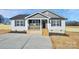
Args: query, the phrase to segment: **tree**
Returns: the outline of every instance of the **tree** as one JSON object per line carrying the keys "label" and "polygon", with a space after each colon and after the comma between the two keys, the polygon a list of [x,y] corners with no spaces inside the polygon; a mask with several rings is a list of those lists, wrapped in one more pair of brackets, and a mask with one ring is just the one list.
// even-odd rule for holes
{"label": "tree", "polygon": [[67,21],[66,24],[68,26],[79,26],[79,21]]}
{"label": "tree", "polygon": [[0,16],[0,23],[3,23],[4,22],[4,18],[1,14]]}

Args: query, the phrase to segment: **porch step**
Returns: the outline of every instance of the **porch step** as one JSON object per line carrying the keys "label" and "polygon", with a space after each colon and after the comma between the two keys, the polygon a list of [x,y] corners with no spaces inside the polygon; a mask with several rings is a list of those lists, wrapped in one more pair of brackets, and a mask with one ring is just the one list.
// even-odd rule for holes
{"label": "porch step", "polygon": [[44,36],[48,36],[49,34],[48,33],[48,29],[42,29],[42,35]]}
{"label": "porch step", "polygon": [[39,30],[28,30],[28,32],[26,33],[31,34],[41,34],[41,31]]}

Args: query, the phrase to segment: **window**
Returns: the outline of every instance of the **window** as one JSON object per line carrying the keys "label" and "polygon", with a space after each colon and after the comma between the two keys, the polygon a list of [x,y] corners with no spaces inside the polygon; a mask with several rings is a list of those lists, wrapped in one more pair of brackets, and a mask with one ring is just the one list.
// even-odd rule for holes
{"label": "window", "polygon": [[61,26],[61,20],[57,20],[57,26]]}
{"label": "window", "polygon": [[51,26],[61,26],[61,20],[51,20]]}
{"label": "window", "polygon": [[20,22],[21,26],[25,26],[25,21],[20,21],[21,23]]}
{"label": "window", "polygon": [[15,19],[15,26],[19,26],[19,21],[16,21]]}
{"label": "window", "polygon": [[38,19],[34,20],[29,20],[29,24],[31,25],[35,25],[39,26],[40,24],[40,20],[36,20]]}
{"label": "window", "polygon": [[55,20],[51,20],[51,26],[56,26],[56,21]]}
{"label": "window", "polygon": [[15,26],[25,26],[25,20],[15,20]]}
{"label": "window", "polygon": [[33,28],[38,29],[40,28],[40,19],[29,19],[29,29],[35,29]]}

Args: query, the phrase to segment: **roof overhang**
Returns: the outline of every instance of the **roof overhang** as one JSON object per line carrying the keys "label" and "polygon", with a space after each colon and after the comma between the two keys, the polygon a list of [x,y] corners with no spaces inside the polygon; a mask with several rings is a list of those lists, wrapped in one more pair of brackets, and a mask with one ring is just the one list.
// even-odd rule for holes
{"label": "roof overhang", "polygon": [[57,19],[63,20],[67,20],[67,18],[49,18],[53,20],[54,19],[58,20]]}
{"label": "roof overhang", "polygon": [[38,14],[46,18],[48,18],[48,17],[40,13],[35,13],[30,15],[24,18],[27,19],[33,16]]}

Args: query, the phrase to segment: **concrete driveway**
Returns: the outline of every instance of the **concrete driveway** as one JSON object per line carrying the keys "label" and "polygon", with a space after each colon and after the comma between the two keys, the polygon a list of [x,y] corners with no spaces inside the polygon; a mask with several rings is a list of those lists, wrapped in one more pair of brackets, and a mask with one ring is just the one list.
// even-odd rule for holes
{"label": "concrete driveway", "polygon": [[52,48],[51,44],[52,45],[50,40],[49,37],[45,37],[41,35],[37,34],[31,35],[33,34],[28,34],[30,35],[23,33],[8,33],[6,34],[0,35],[0,49],[51,49]]}

